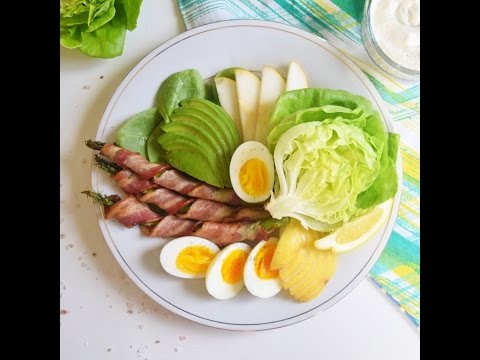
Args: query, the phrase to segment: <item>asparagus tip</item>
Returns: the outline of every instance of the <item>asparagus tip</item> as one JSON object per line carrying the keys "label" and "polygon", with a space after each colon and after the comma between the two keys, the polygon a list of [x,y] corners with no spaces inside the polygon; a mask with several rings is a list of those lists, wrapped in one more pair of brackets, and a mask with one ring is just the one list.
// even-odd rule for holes
{"label": "asparagus tip", "polygon": [[85,142],[86,146],[94,150],[101,150],[105,144],[106,143],[98,141],[90,140],[86,140]]}
{"label": "asparagus tip", "polygon": [[114,175],[123,169],[119,166],[104,159],[97,154],[95,156],[95,164],[103,170],[104,170]]}
{"label": "asparagus tip", "polygon": [[261,221],[260,222],[260,226],[267,231],[270,231],[288,224],[290,219],[285,217],[286,218],[276,219],[269,219]]}
{"label": "asparagus tip", "polygon": [[107,196],[100,193],[87,190],[86,191],[82,191],[81,193],[86,195],[86,196],[91,198],[95,201],[104,205],[110,206],[114,204],[120,200],[120,198],[116,195],[111,195]]}

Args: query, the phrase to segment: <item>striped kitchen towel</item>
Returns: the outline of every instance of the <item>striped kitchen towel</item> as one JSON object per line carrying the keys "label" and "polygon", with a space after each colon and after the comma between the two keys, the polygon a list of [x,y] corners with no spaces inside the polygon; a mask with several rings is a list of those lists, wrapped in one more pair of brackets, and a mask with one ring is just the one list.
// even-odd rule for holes
{"label": "striped kitchen towel", "polygon": [[394,300],[416,326],[420,327],[420,265],[419,261],[420,245],[419,228],[420,224],[419,217],[420,200],[419,195],[419,155],[420,87],[419,83],[400,80],[381,72],[371,61],[364,48],[361,33],[361,24],[364,0],[204,0],[179,0],[179,4],[187,29],[222,20],[245,19],[254,19],[278,22],[294,26],[310,32],[324,38],[352,59],[365,73],[375,86],[383,98],[401,136],[401,151],[403,163],[403,175],[402,198],[398,217],[392,234],[382,255],[370,272],[370,276],[390,298]]}

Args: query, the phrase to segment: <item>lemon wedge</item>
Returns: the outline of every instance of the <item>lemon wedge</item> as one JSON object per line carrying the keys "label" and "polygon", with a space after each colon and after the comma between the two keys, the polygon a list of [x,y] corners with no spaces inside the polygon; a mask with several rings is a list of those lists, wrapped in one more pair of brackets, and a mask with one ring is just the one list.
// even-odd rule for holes
{"label": "lemon wedge", "polygon": [[365,243],[373,237],[384,224],[388,218],[390,214],[393,202],[393,198],[373,208],[373,210],[365,214],[350,222],[346,223],[340,228],[334,232],[326,236],[315,241],[314,246],[320,250],[331,250],[336,253],[341,253],[350,251]]}

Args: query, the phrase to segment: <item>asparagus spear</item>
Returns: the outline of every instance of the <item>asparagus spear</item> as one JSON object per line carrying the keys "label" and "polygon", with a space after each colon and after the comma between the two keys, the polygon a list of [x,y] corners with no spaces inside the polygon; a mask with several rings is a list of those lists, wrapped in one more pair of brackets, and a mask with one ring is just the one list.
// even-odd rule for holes
{"label": "asparagus spear", "polygon": [[84,194],[93,199],[97,202],[104,205],[108,206],[112,206],[113,205],[117,202],[121,200],[121,198],[117,195],[111,195],[107,196],[97,192],[89,191],[83,191],[80,193]]}
{"label": "asparagus spear", "polygon": [[[107,196],[97,192],[89,191],[83,191],[82,193],[93,199],[95,201],[105,206],[111,206],[117,202],[121,200],[121,198],[117,195],[113,195]],[[165,211],[154,204],[146,204],[150,209],[151,210],[163,216],[164,216],[168,215]]]}
{"label": "asparagus spear", "polygon": [[87,140],[85,142],[86,146],[94,150],[98,150],[99,151],[102,149],[105,144],[105,143],[99,141]]}
{"label": "asparagus spear", "polygon": [[[119,171],[123,170],[123,168],[103,158],[97,154],[95,157],[95,164],[101,169],[113,175],[117,174]],[[186,214],[190,208],[194,204],[193,203],[187,204],[174,213],[176,214]],[[153,209],[154,204],[149,204],[151,210],[163,215],[165,214],[165,211],[161,210],[161,208],[156,206]],[[151,188],[144,191],[142,191],[138,194],[144,194],[150,191],[154,190],[154,188]],[[198,220],[204,220],[201,218],[192,218]],[[208,201],[210,200],[205,200]]]}
{"label": "asparagus spear", "polygon": [[[287,224],[289,219],[285,218],[280,220],[274,219],[268,219],[247,224],[243,224],[247,227],[243,229],[243,234],[250,234],[254,235],[258,230],[270,233],[276,229]],[[93,191],[84,191],[83,193],[92,198],[96,201],[104,205],[110,206],[121,199],[116,195],[107,196]],[[214,226],[223,226],[228,227],[234,225],[231,223],[221,223],[203,222],[199,222],[199,227],[194,230],[191,234],[205,237],[204,232],[205,229],[201,229],[206,225],[207,227]],[[225,245],[225,239],[210,238],[213,241]],[[152,226],[157,225],[159,221],[141,224],[141,225]],[[191,221],[190,219],[185,221]]]}
{"label": "asparagus spear", "polygon": [[[112,144],[106,144],[99,141],[88,140],[84,142],[89,148],[100,151],[102,154],[123,168],[128,169],[135,173],[143,179],[150,179],[159,185],[188,196],[221,202],[234,206],[243,206],[247,205],[234,193],[233,189],[220,189],[201,182],[175,169],[171,169],[171,165],[167,163],[159,164],[155,164],[150,162],[140,154],[136,153],[130,154],[136,158],[131,165],[134,167],[126,166],[123,160],[119,164],[116,154],[121,148]],[[105,166],[109,163],[105,160],[96,163],[101,167],[113,174],[116,168]],[[177,179],[177,183],[182,184],[179,188],[174,182],[172,182],[172,177]],[[185,185],[185,182],[190,182],[191,188]]]}
{"label": "asparagus spear", "polygon": [[97,166],[113,175],[114,175],[120,171],[124,169],[123,168],[114,163],[108,161],[104,159],[97,154],[95,156],[95,163]]}

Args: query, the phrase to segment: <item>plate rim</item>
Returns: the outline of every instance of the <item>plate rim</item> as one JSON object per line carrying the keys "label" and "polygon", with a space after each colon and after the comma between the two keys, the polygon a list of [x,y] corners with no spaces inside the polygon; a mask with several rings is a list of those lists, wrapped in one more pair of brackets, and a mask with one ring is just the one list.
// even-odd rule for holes
{"label": "plate rim", "polygon": [[[341,300],[363,281],[382,253],[392,232],[398,213],[401,195],[402,171],[401,149],[399,149],[396,164],[399,188],[395,196],[390,216],[381,238],[375,250],[358,274],[340,291],[324,302],[311,309],[285,319],[254,324],[234,324],[208,319],[191,313],[172,304],[153,291],[130,267],[117,248],[108,231],[101,206],[95,205],[95,212],[102,235],[116,261],[137,287],[151,298],[158,304],[178,315],[190,321],[218,329],[240,331],[258,331],[274,329],[292,325],[310,318],[329,308]],[[223,20],[193,28],[171,38],[162,43],[149,52],[131,68],[119,84],[110,99],[99,123],[95,139],[103,138],[108,120],[118,100],[123,92],[136,75],[153,59],[167,49],[184,40],[202,33],[230,27],[244,27],[267,28],[287,32],[310,41],[325,49],[346,65],[359,79],[374,100],[388,130],[395,132],[395,127],[385,103],[372,83],[354,62],[343,53],[324,39],[314,34],[292,26],[277,22],[261,20]],[[98,170],[94,163],[94,156],[92,153],[91,172],[92,189],[98,183]]]}

